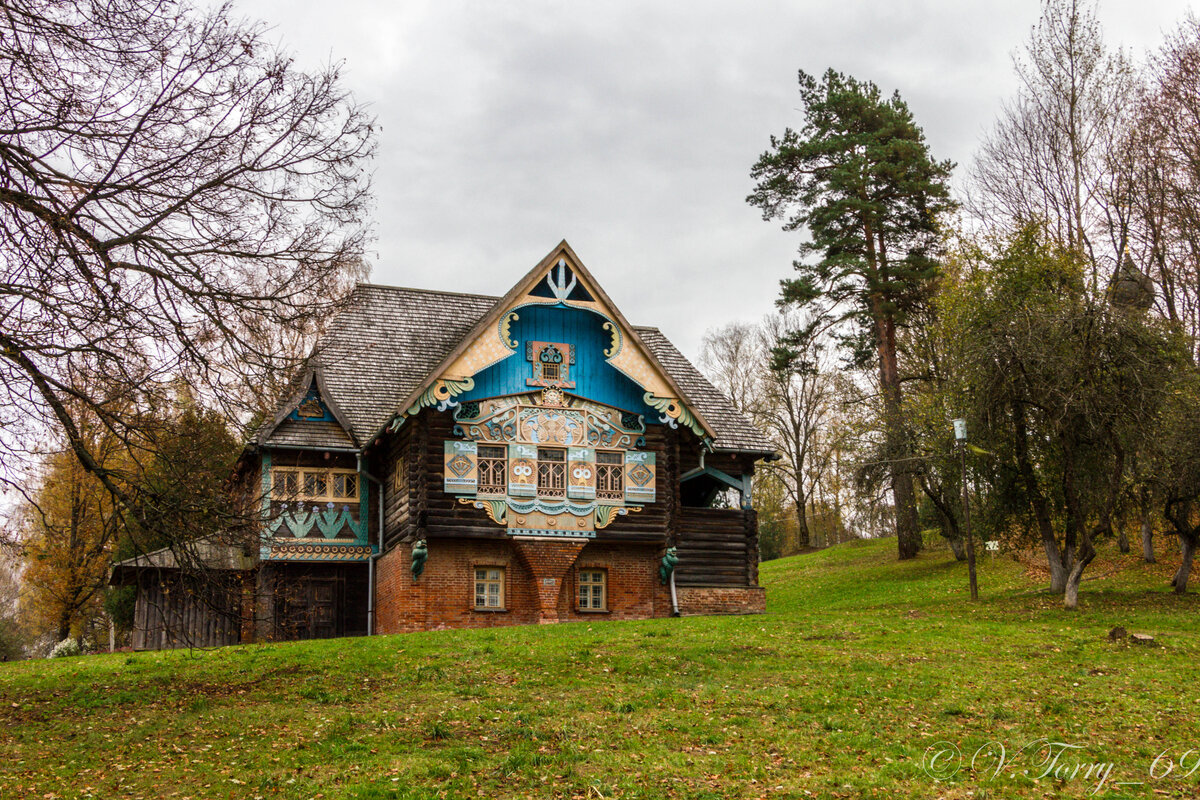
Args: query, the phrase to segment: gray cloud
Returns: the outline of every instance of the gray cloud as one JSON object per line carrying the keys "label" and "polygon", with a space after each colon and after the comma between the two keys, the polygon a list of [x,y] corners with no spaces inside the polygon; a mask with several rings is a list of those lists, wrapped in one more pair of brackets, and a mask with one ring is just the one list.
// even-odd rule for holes
{"label": "gray cloud", "polygon": [[[936,156],[967,165],[976,143],[1013,87],[1010,53],[1023,43],[1038,14],[1038,2],[972,2],[712,3],[385,3],[349,0],[334,4],[297,0],[242,0],[236,11],[266,21],[302,64],[344,60],[347,86],[378,115],[382,128],[376,172],[378,237],[371,280],[409,286],[501,294],[561,239],[567,238],[632,322],[658,325],[692,356],[706,327],[769,312],[781,278],[788,274],[799,238],[761,220],[742,200],[752,187],[747,172],[772,135],[799,123],[796,70],[819,72],[830,66],[902,93],[925,130]],[[1187,13],[1187,2],[1112,2],[1100,6],[1109,41],[1140,55]]]}

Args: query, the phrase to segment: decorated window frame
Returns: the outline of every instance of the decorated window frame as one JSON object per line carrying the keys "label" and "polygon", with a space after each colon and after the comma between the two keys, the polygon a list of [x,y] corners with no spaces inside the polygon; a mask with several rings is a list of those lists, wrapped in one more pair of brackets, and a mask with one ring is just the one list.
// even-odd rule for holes
{"label": "decorated window frame", "polygon": [[478,473],[477,494],[481,496],[489,496],[502,497],[506,495],[508,484],[508,447],[503,444],[493,444],[477,443],[477,469]]}
{"label": "decorated window frame", "polygon": [[555,388],[573,389],[576,384],[570,379],[572,368],[575,363],[575,346],[570,343],[527,341],[526,358],[531,364],[532,376],[526,381],[527,385],[550,389]]}
{"label": "decorated window frame", "polygon": [[549,447],[537,446],[537,496],[544,497],[565,498],[567,493],[567,447]]}
{"label": "decorated window frame", "polygon": [[352,469],[303,467],[273,467],[271,484],[272,488],[272,500],[283,501],[356,502],[360,499],[361,484],[358,471]]}
{"label": "decorated window frame", "polygon": [[596,497],[597,501],[623,502],[625,495],[625,452],[614,450],[596,450],[595,454],[596,462]]}

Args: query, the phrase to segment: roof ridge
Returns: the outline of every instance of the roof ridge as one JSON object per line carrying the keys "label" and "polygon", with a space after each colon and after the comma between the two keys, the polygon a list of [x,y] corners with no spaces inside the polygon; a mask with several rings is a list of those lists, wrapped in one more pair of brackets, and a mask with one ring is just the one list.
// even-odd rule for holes
{"label": "roof ridge", "polygon": [[501,298],[496,295],[490,295],[478,293],[450,291],[401,286],[368,282],[357,282],[354,288],[370,288],[448,296],[454,296],[471,297],[486,300],[495,301]]}

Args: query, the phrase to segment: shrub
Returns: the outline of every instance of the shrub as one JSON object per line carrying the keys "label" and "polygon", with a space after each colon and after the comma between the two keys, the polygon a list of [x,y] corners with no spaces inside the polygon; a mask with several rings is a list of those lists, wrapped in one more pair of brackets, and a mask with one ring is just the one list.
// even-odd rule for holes
{"label": "shrub", "polygon": [[82,650],[77,640],[73,638],[68,637],[57,644],[51,651],[48,657],[51,658],[70,657],[82,655]]}

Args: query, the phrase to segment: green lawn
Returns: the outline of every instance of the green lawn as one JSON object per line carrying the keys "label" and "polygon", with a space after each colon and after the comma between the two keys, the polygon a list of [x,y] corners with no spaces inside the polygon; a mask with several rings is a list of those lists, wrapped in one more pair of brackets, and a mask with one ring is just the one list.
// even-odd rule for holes
{"label": "green lawn", "polygon": [[[876,797],[1200,797],[1200,651],[1197,597],[1168,594],[1169,563],[1153,568],[1111,554],[1092,568],[1077,613],[1063,612],[1011,558],[981,559],[981,603],[966,600],[966,569],[939,551],[897,564],[892,541],[855,544],[762,565],[770,612],[763,616],[569,624],[240,647],[204,652],[125,654],[0,665],[0,798],[331,798],[524,797],[633,798]],[[1105,634],[1116,624],[1158,637],[1154,649],[1108,640]],[[930,756],[954,745],[962,755],[960,770],[946,781],[929,776],[959,762]],[[1057,743],[1049,760],[1029,744],[1041,739]],[[1005,766],[996,774],[998,747],[1004,746]]]}

